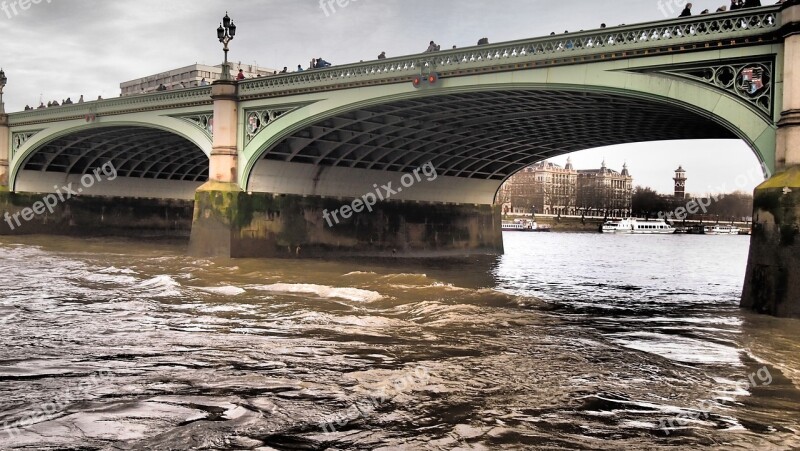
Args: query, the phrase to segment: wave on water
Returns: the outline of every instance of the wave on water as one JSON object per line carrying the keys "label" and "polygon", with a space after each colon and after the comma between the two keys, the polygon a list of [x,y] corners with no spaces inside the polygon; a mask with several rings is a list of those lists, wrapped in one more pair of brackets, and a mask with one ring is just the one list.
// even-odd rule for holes
{"label": "wave on water", "polygon": [[627,348],[650,353],[678,362],[694,364],[721,364],[735,366],[742,366],[740,350],[734,347],[708,341],[673,335],[639,331],[640,332],[632,332],[612,334],[607,335],[614,342]]}
{"label": "wave on water", "polygon": [[149,296],[156,297],[173,297],[182,295],[180,289],[181,285],[171,277],[167,275],[160,275],[142,282],[134,288],[136,289],[147,292]]}
{"label": "wave on water", "polygon": [[307,294],[314,295],[320,298],[335,298],[347,300],[355,302],[374,302],[383,299],[383,296],[378,292],[353,288],[340,288],[322,285],[308,284],[291,284],[277,283],[279,284],[250,286],[249,288],[255,290],[277,293],[296,294]]}
{"label": "wave on water", "polygon": [[242,288],[234,286],[222,286],[218,287],[190,287],[193,289],[204,292],[226,296],[237,296],[245,293],[247,291]]}
{"label": "wave on water", "polygon": [[98,272],[98,273],[105,274],[127,274],[131,275],[137,273],[133,270],[128,268],[117,268],[113,266],[106,268],[99,271]]}
{"label": "wave on water", "polygon": [[428,284],[428,278],[426,274],[404,273],[399,273],[397,274],[390,274],[380,277],[380,279],[390,281],[396,283],[402,282],[407,283]]}

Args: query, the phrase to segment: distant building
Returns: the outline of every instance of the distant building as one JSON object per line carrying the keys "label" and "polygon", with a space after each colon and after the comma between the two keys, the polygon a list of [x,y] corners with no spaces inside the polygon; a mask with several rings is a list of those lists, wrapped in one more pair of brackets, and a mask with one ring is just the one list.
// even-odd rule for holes
{"label": "distant building", "polygon": [[603,162],[601,169],[576,171],[569,158],[565,167],[548,162],[541,162],[526,168],[509,178],[500,189],[498,201],[503,207],[504,213],[529,214],[533,211],[539,214],[576,216],[583,214],[589,215],[630,216],[631,209],[633,180],[625,164],[621,173],[608,169]]}
{"label": "distant building", "polygon": [[675,172],[675,178],[673,179],[675,183],[674,192],[674,196],[675,200],[683,201],[686,197],[686,184],[687,180],[686,175],[686,171],[680,166]]}
{"label": "distant building", "polygon": [[508,213],[521,213],[530,214],[533,209],[538,214],[557,215],[575,215],[577,211],[575,204],[577,174],[569,159],[565,168],[550,162],[541,162],[526,168],[511,177],[501,188],[501,197]]}
{"label": "distant building", "polygon": [[630,217],[632,210],[633,180],[625,163],[621,173],[607,168],[604,160],[600,169],[578,171],[577,186],[577,206],[580,212],[588,216]]}
{"label": "distant building", "polygon": [[[155,92],[162,83],[168,90],[181,89],[181,85],[186,88],[199,87],[204,78],[208,84],[221,79],[222,65],[214,66],[196,64],[125,82],[120,83],[121,95],[125,96]],[[230,63],[232,77],[237,76],[239,68],[243,70],[246,78],[255,78],[273,75],[277,70],[250,65]]]}

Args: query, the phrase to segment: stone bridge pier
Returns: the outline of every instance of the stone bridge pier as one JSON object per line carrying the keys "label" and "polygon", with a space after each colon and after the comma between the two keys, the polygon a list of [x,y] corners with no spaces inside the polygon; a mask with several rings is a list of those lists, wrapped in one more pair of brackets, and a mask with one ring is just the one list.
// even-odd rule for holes
{"label": "stone bridge pier", "polygon": [[754,220],[749,259],[741,303],[742,307],[762,313],[786,317],[800,317],[800,65],[800,2],[790,1],[785,4],[781,15],[783,20],[781,32],[784,38],[783,63],[783,108],[776,138],[776,167],[777,173],[756,189],[754,195]]}
{"label": "stone bridge pier", "polygon": [[[493,206],[493,195],[482,204],[404,201],[389,200],[384,184],[391,190],[401,191],[411,176],[414,183],[425,183],[434,177],[429,170],[418,169],[410,175],[398,172],[371,173],[376,183],[368,183],[363,191],[352,188],[338,196],[310,194],[287,194],[283,191],[258,190],[245,192],[238,176],[241,172],[237,149],[242,147],[240,131],[246,128],[239,122],[246,116],[240,113],[239,84],[221,81],[212,85],[214,120],[213,148],[211,152],[209,181],[197,190],[189,254],[200,257],[246,258],[277,257],[384,256],[431,256],[503,253],[500,206]],[[303,183],[317,184],[322,169],[312,168],[316,175],[307,173],[310,167],[281,166],[276,162],[267,162],[266,166],[272,174],[265,179],[296,179]],[[340,181],[362,177],[363,173],[345,170],[333,178]]]}
{"label": "stone bridge pier", "polygon": [[0,191],[8,191],[9,169],[9,155],[10,133],[8,115],[3,112],[2,106],[0,106]]}

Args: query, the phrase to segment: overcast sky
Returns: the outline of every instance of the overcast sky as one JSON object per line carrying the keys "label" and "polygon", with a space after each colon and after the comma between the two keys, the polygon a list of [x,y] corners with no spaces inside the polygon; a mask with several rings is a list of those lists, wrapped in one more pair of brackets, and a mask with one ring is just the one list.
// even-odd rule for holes
{"label": "overcast sky", "polygon": [[[373,59],[383,50],[389,57],[422,52],[433,39],[444,48],[473,45],[484,35],[492,42],[526,38],[558,32],[597,28],[602,21],[610,26],[663,19],[672,7],[670,17],[678,15],[677,0],[622,0],[606,1],[570,0],[514,0],[492,1],[470,0],[351,0],[347,7],[322,10],[319,0],[44,0],[24,10],[9,7],[20,0],[6,0],[8,7],[0,12],[0,63],[10,80],[5,93],[7,111],[19,111],[27,104],[38,104],[41,94],[45,102],[83,95],[88,99],[119,96],[119,83],[195,63],[221,64],[222,48],[216,38],[216,28],[227,9],[239,28],[232,44],[231,61],[275,68],[307,66],[311,58],[320,56],[336,65]],[[746,144],[738,141],[689,141],[639,144],[586,151],[572,156],[577,168],[598,168],[604,156],[609,166],[619,170],[626,161],[637,184],[647,185],[665,193],[672,190],[673,171],[681,164],[688,171],[688,192],[703,193],[724,186],[751,191],[763,178],[751,176],[758,170],[758,161]],[[693,0],[695,13],[707,8],[714,10],[728,0]],[[564,164],[566,157],[554,161]]]}

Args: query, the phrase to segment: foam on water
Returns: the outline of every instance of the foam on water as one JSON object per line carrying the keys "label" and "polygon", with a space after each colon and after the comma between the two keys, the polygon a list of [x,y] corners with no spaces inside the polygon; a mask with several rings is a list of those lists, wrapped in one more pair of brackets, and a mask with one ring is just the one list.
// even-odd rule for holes
{"label": "foam on water", "polygon": [[627,348],[655,354],[675,361],[687,363],[703,363],[707,364],[716,363],[738,366],[742,366],[740,351],[736,348],[706,341],[672,335],[644,332],[632,332],[634,333],[613,334],[609,337],[614,337],[613,341]]}
{"label": "foam on water", "polygon": [[108,274],[127,274],[132,275],[137,273],[133,270],[128,268],[117,268],[113,266],[106,268],[99,271],[98,270],[99,273]]}
{"label": "foam on water", "polygon": [[119,273],[107,273],[100,271],[102,272],[87,275],[84,279],[90,282],[101,283],[117,284],[124,285],[132,285],[137,282],[137,278],[127,275],[122,275]]}
{"label": "foam on water", "polygon": [[193,289],[209,293],[227,296],[237,296],[246,293],[246,290],[239,287],[231,286],[222,286],[218,287],[190,287]]}
{"label": "foam on water", "polygon": [[343,288],[312,284],[291,284],[279,283],[270,285],[256,285],[247,287],[254,290],[277,293],[296,294],[309,294],[321,298],[335,298],[347,300],[355,302],[375,302],[384,298],[379,292],[347,287]]}
{"label": "foam on water", "polygon": [[181,295],[180,284],[171,277],[167,275],[159,275],[142,282],[135,287],[138,290],[145,291],[149,295],[155,297],[172,297]]}

